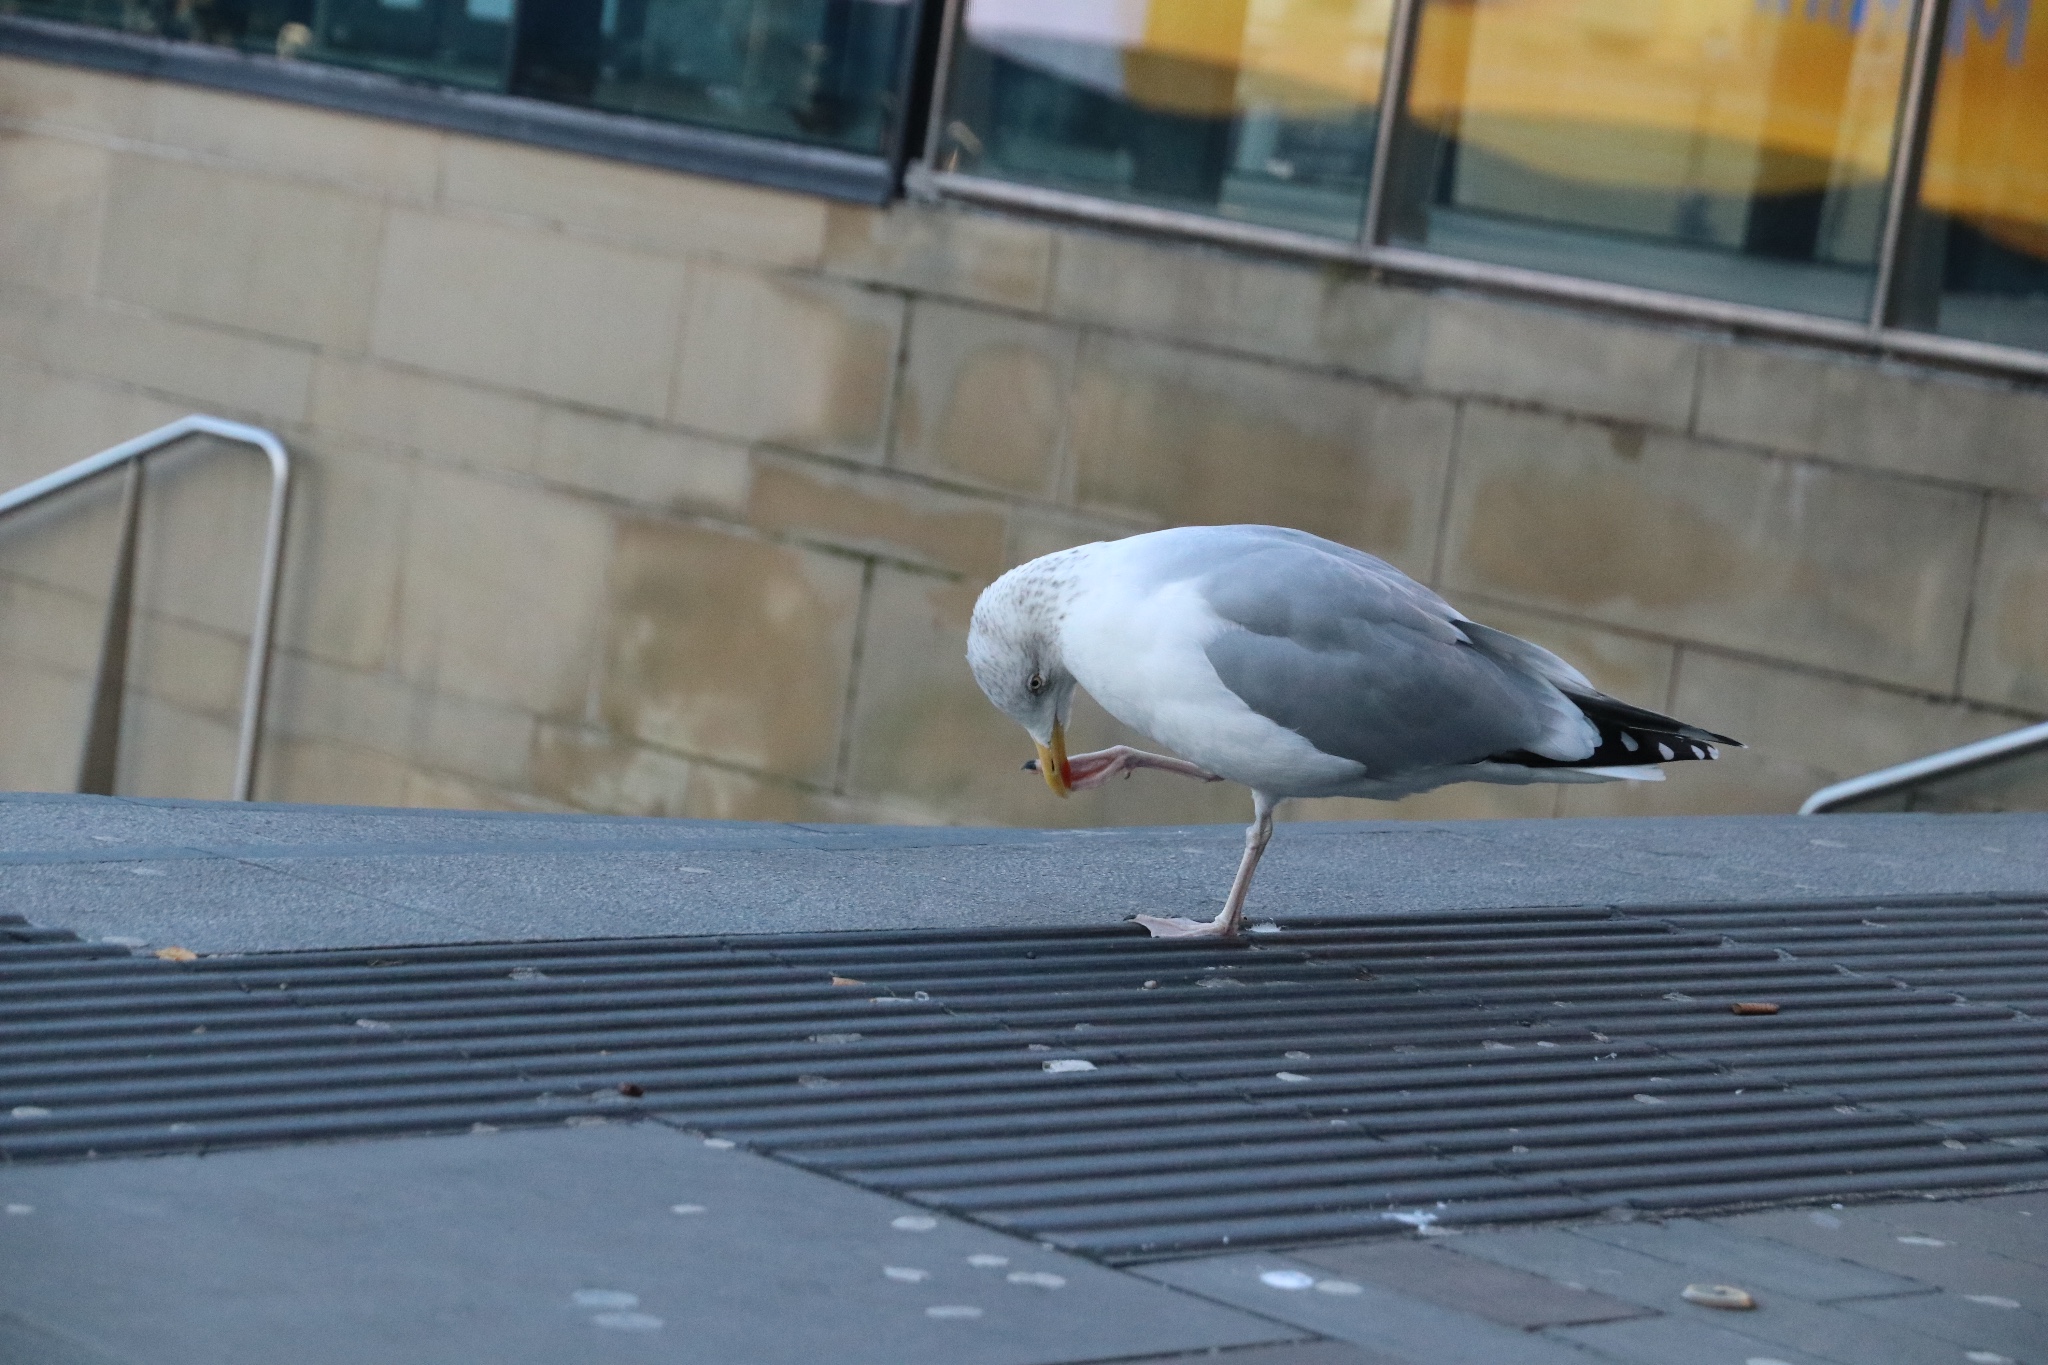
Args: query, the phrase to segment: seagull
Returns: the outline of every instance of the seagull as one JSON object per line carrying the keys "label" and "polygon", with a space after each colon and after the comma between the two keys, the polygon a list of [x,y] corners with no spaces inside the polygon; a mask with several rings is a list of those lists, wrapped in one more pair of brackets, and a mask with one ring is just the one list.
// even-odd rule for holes
{"label": "seagull", "polygon": [[[1243,856],[1222,910],[1213,920],[1134,916],[1155,937],[1236,936],[1279,801],[1300,797],[1352,796],[1391,800],[1450,784],[1662,780],[1661,762],[1718,759],[1718,745],[1740,742],[1602,694],[1573,666],[1538,645],[1470,620],[1427,588],[1370,554],[1298,530],[1258,525],[1177,527],[1063,550],[1012,568],[981,593],[972,616],[966,659],[982,692],[1033,737],[1038,757],[1028,764],[1059,797],[1144,769],[1248,786],[1255,807]],[[1121,746],[1069,757],[1065,727],[1078,686],[1123,723],[1184,757],[1171,757]]]}

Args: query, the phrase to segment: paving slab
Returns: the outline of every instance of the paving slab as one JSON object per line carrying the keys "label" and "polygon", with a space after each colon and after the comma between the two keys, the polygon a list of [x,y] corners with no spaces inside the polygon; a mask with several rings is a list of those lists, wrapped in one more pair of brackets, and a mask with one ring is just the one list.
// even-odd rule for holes
{"label": "paving slab", "polygon": [[[1902,1235],[1934,1237],[1970,1251],[2022,1262],[2048,1270],[2048,1194],[1997,1196],[1975,1200],[1923,1200],[1919,1202],[1862,1206],[1853,1211],[1858,1219],[1874,1218]],[[2048,1272],[2041,1277],[2048,1287]]]}
{"label": "paving slab", "polygon": [[[1766,1291],[1739,1266],[1716,1261],[1713,1273],[1586,1235],[1614,1230],[1614,1225],[1583,1223],[1574,1226],[1521,1232],[1464,1234],[1444,1244],[1451,1251],[1493,1260],[1568,1283],[1589,1283],[1609,1296],[1662,1309],[1662,1317],[1557,1329],[1550,1333],[1641,1365],[1783,1360],[1795,1365],[1808,1358],[1843,1365],[1937,1365],[1956,1356],[1955,1348],[1941,1336],[1916,1329],[1908,1305],[1935,1297],[1928,1288],[1882,1301],[1903,1306],[1893,1325],[1845,1312],[1846,1303],[1818,1303],[1798,1292],[1839,1288],[1843,1281],[1831,1273],[1807,1286],[1788,1276]],[[1759,1306],[1751,1311],[1728,1311],[1692,1304],[1681,1297],[1688,1283],[1733,1283],[1754,1293]],[[1774,1268],[1783,1273],[1792,1268],[1779,1260]]]}
{"label": "paving slab", "polygon": [[1147,1357],[1117,1365],[1424,1365],[1343,1342],[1314,1341],[1176,1355],[1169,1357]]}
{"label": "paving slab", "polygon": [[1848,1298],[1918,1293],[1931,1288],[1923,1282],[1694,1219],[1661,1222],[1589,1224],[1573,1229],[1576,1235],[1637,1251],[1680,1265],[1709,1281],[1739,1284],[1754,1291],[1788,1293],[1816,1303]]}
{"label": "paving slab", "polygon": [[1254,1253],[1153,1263],[1137,1268],[1141,1275],[1334,1338],[1426,1365],[1595,1365],[1601,1358],[1573,1343],[1515,1330],[1474,1314],[1450,1310],[1422,1298],[1333,1275],[1308,1260]]}
{"label": "paving slab", "polygon": [[19,1342],[7,1365],[57,1365],[66,1349],[93,1365],[319,1365],[654,1361],[733,1365],[1050,1365],[1273,1342],[1310,1335],[1212,1302],[661,1126],[645,1122],[429,1139],[320,1144],[230,1154],[1,1168],[0,1308]]}
{"label": "paving slab", "polygon": [[[1967,1296],[1945,1291],[1934,1295],[1903,1299],[1872,1299],[1843,1303],[1844,1311],[1950,1342],[1964,1352],[1990,1352],[2009,1356],[2020,1365],[2048,1365],[2048,1315],[2029,1309],[2004,1296]],[[2033,1301],[2038,1307],[2042,1297],[2037,1293]]]}
{"label": "paving slab", "polygon": [[1787,1244],[1903,1276],[1958,1293],[2002,1296],[2039,1306],[2048,1296],[2048,1277],[2037,1262],[2015,1259],[1980,1247],[1963,1238],[1920,1233],[1906,1226],[1917,1220],[1904,1213],[1877,1211],[1893,1205],[1820,1210],[1777,1210],[1728,1218],[1724,1224],[1730,1230]]}
{"label": "paving slab", "polygon": [[[1883,1349],[1880,1354],[1864,1354],[1867,1343],[1856,1343],[1856,1354],[1819,1354],[1717,1322],[1688,1319],[1661,1318],[1632,1320],[1565,1330],[1560,1334],[1612,1359],[1636,1365],[1805,1365],[1936,1365],[1937,1357],[1926,1354],[1924,1343],[1910,1343],[1902,1350]],[[1829,1335],[1828,1343],[1838,1348],[1848,1345]]]}
{"label": "paving slab", "polygon": [[1472,1257],[1426,1242],[1381,1239],[1370,1242],[1322,1246],[1297,1252],[1301,1260],[1350,1279],[1362,1281],[1520,1330],[1566,1325],[1580,1325],[1654,1315],[1656,1310]]}

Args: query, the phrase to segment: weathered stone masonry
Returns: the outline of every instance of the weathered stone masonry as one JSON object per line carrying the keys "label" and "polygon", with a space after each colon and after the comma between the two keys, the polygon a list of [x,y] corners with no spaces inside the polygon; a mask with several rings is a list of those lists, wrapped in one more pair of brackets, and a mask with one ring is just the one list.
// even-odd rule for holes
{"label": "weathered stone masonry", "polygon": [[[974,594],[1008,564],[1071,543],[1184,521],[1281,521],[1364,546],[1434,584],[1469,613],[1557,648],[1618,694],[1751,739],[1752,753],[1677,771],[1663,788],[1450,789],[1391,810],[1416,815],[1786,810],[1823,782],[2048,715],[2048,390],[1447,291],[1390,286],[1343,271],[945,207],[861,208],[162,83],[0,60],[0,486],[14,484],[193,409],[272,426],[303,461],[261,795],[275,800],[586,809],[718,817],[1086,823],[1243,819],[1243,794],[1143,778],[1061,804],[1016,768],[1029,748],[977,694],[960,658]],[[222,460],[153,483],[123,790],[205,797],[226,792],[262,480],[254,465]],[[0,551],[0,784],[64,788],[71,780],[109,562],[110,494],[8,533]],[[1299,814],[1387,814],[1365,803],[1316,803]],[[1082,743],[1114,735],[1095,714]]]}

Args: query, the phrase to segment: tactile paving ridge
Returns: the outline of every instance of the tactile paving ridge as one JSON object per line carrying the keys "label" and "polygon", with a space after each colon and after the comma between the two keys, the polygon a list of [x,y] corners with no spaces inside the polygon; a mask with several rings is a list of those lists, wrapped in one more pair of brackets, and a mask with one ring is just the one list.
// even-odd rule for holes
{"label": "tactile paving ridge", "polygon": [[[2048,1181],[2048,904],[2030,900],[1924,900],[1469,911],[1294,922],[1234,944],[1151,941],[1135,930],[856,933],[607,940],[240,955],[174,962],[0,920],[0,1154],[14,1161],[190,1151],[241,1145],[651,1116],[1050,1242],[1109,1258],[1310,1241],[1415,1226],[1758,1203]],[[1775,1003],[1776,1014],[1735,1014],[1735,1002]]]}

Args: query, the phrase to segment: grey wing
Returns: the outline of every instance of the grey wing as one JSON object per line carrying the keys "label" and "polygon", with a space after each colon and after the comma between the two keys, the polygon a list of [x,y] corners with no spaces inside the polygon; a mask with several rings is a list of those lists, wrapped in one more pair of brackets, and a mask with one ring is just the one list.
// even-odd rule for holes
{"label": "grey wing", "polygon": [[1579,712],[1542,674],[1497,648],[1481,646],[1447,603],[1384,563],[1353,551],[1338,557],[1312,544],[1273,543],[1234,558],[1205,577],[1200,586],[1206,601],[1230,625],[1205,650],[1221,681],[1252,709],[1303,736],[1321,751],[1362,763],[1373,776],[1387,777],[1526,749],[1572,759],[1592,750]]}

